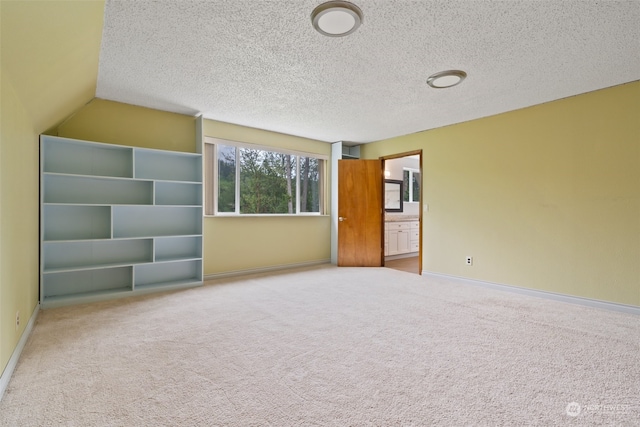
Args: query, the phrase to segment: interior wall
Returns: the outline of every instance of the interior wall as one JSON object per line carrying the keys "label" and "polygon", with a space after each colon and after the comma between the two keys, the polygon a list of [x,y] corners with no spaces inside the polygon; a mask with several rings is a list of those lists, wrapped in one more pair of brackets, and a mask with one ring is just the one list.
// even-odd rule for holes
{"label": "interior wall", "polygon": [[[0,313],[0,372],[3,372],[38,302],[39,267],[38,260],[39,223],[38,144],[38,134],[25,108],[13,87],[10,77],[3,69],[0,73],[0,90],[2,94],[0,110]],[[16,312],[20,312],[20,326],[16,327]]]}
{"label": "interior wall", "polygon": [[139,147],[188,152],[196,152],[195,117],[172,113],[100,99],[94,99],[65,121],[52,133],[61,136],[84,140]]}
{"label": "interior wall", "polygon": [[[326,261],[330,260],[330,218],[327,214],[320,216],[252,216],[236,217],[230,216],[206,217],[204,221],[205,241],[204,275],[211,275],[221,273]],[[331,145],[323,142],[220,122],[209,120],[203,120],[203,132],[205,136],[229,140],[330,156],[331,152]],[[328,202],[328,188],[325,194]],[[327,170],[328,177],[331,170]]]}
{"label": "interior wall", "polygon": [[2,12],[2,66],[12,79],[12,85],[38,134],[44,132],[59,123],[95,96],[104,13],[104,1],[99,0],[85,1],[62,1],[58,0],[36,1],[11,1],[1,0],[0,5]]}
{"label": "interior wall", "polygon": [[[425,200],[423,216],[423,267],[424,271],[619,303],[640,306],[640,130],[640,81],[473,121],[364,145],[361,153],[364,159],[423,148],[423,193]],[[473,266],[464,265],[466,256],[473,256]]]}

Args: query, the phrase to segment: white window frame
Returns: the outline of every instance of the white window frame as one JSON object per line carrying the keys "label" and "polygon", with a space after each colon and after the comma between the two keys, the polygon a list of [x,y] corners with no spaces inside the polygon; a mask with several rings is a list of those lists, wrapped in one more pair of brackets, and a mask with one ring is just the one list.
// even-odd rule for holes
{"label": "white window frame", "polygon": [[420,201],[418,200],[413,200],[413,174],[415,173],[420,174],[420,170],[415,168],[403,167],[403,181],[404,179],[404,171],[408,171],[409,173],[408,186],[408,192],[409,200],[404,200],[405,203],[416,203]]}
{"label": "white window frame", "polygon": [[[326,188],[328,156],[322,154],[305,152],[264,145],[235,141],[204,136],[204,140],[205,184],[204,183],[205,216],[266,216],[270,217],[277,216],[320,216],[325,215],[327,204]],[[277,213],[249,214],[240,212],[240,165],[239,156],[240,150],[236,150],[235,165],[236,169],[235,198],[235,212],[218,212],[218,172],[217,145],[233,146],[237,148],[243,148],[260,150],[296,156],[296,171],[300,171],[300,157],[309,157],[321,160],[321,178],[318,191],[320,197],[319,212],[300,212],[300,173],[296,173],[296,196],[295,213]]]}

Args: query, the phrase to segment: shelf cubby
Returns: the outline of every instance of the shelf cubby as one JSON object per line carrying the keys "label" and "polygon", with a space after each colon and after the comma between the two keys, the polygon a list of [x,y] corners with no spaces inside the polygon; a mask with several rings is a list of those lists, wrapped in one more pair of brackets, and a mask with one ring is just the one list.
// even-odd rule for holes
{"label": "shelf cubby", "polygon": [[70,296],[78,296],[101,292],[112,292],[117,291],[132,290],[132,266],[74,271],[43,274],[43,293],[42,297],[45,299],[53,297]]}
{"label": "shelf cubby", "polygon": [[134,173],[134,177],[140,179],[148,179],[174,181],[197,182],[202,182],[202,159],[200,155],[189,153],[168,152],[156,150],[139,149],[135,151]]}
{"label": "shelf cubby", "polygon": [[106,206],[55,205],[44,205],[42,210],[43,220],[43,241],[70,240],[107,239],[111,238],[111,207]]}
{"label": "shelf cubby", "polygon": [[153,239],[136,239],[134,240],[121,240],[58,242],[45,242],[43,249],[43,268],[45,273],[53,271],[97,268],[101,267],[153,262]]}
{"label": "shelf cubby", "polygon": [[202,207],[186,207],[136,206],[114,206],[113,219],[113,238],[128,238],[162,236],[197,235],[202,234]]}
{"label": "shelf cubby", "polygon": [[134,204],[151,205],[153,201],[153,183],[149,181],[130,180],[88,177],[84,176],[56,175],[46,174],[44,178],[44,203],[103,204]]}
{"label": "shelf cubby", "polygon": [[47,137],[52,140],[55,138],[55,143],[43,145],[42,155],[43,172],[63,173],[70,174],[133,178],[133,149],[129,147],[93,143],[63,138]]}
{"label": "shelf cubby", "polygon": [[172,286],[192,282],[198,282],[202,281],[202,264],[201,260],[190,260],[188,261],[181,261],[140,265],[134,267],[134,289],[140,289],[152,286]]}
{"label": "shelf cubby", "polygon": [[202,206],[202,185],[200,184],[159,181],[155,183],[155,205],[173,205],[196,206]]}
{"label": "shelf cubby", "polygon": [[197,259],[202,258],[202,238],[199,236],[193,236],[191,237],[175,237],[155,238],[155,257],[154,261],[161,262],[185,259]]}

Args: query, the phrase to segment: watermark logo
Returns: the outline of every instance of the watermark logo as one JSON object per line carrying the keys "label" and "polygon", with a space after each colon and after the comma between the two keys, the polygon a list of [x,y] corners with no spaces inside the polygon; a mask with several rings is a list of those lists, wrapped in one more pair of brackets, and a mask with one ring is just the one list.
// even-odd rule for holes
{"label": "watermark logo", "polygon": [[586,414],[589,413],[623,413],[621,414],[629,413],[632,409],[631,405],[625,404],[595,404],[581,405],[576,402],[570,402],[566,407],[566,414],[571,417],[576,417],[582,413]]}
{"label": "watermark logo", "polygon": [[584,406],[584,410],[590,412],[613,413],[629,413],[631,410],[631,406],[626,404],[592,404]]}
{"label": "watermark logo", "polygon": [[575,402],[570,402],[566,407],[566,414],[571,417],[576,417],[580,414],[581,410],[581,405]]}

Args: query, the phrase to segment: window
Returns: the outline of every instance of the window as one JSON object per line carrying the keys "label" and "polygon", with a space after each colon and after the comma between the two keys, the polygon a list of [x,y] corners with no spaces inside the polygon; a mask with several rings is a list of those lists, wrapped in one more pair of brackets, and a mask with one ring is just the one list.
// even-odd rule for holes
{"label": "window", "polygon": [[276,151],[263,147],[220,140],[206,143],[205,158],[207,165],[206,214],[323,214],[323,198],[325,158],[321,156],[287,151]]}
{"label": "window", "polygon": [[420,184],[421,180],[420,175],[420,171],[417,169],[407,168],[403,168],[403,179],[404,183],[403,188],[403,202],[418,202],[420,198]]}

